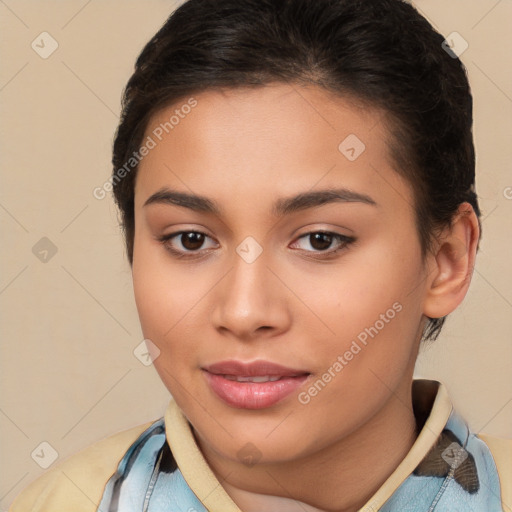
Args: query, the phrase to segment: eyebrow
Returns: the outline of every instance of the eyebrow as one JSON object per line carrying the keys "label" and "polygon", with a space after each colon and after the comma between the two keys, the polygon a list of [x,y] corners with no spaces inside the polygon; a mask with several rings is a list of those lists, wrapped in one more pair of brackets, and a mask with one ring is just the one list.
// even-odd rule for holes
{"label": "eyebrow", "polygon": [[[352,191],[344,188],[337,188],[314,191],[308,191],[291,197],[278,199],[274,204],[272,208],[273,215],[278,216],[283,216],[300,211],[326,204],[338,202],[347,203],[357,202],[377,207],[377,204],[370,196]],[[222,215],[222,210],[216,202],[206,197],[189,193],[174,191],[165,187],[150,196],[145,202],[143,206],[145,207],[152,204],[163,204],[174,205],[187,208],[197,212],[208,213],[218,215]]]}

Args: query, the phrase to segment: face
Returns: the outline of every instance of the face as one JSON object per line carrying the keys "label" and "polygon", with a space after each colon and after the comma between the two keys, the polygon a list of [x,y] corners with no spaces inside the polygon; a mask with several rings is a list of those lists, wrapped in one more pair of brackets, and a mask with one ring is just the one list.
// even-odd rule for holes
{"label": "face", "polygon": [[387,133],[380,114],[329,94],[319,88],[275,84],[250,90],[207,91],[161,111],[152,118],[145,135],[156,143],[140,163],[135,190],[135,228],[133,271],[135,297],[144,336],[158,348],[154,366],[193,427],[201,443],[220,456],[236,461],[247,456],[270,462],[293,461],[326,448],[368,425],[389,403],[394,394],[409,389],[422,321],[425,272],[416,228],[411,186],[394,171],[387,143]]}

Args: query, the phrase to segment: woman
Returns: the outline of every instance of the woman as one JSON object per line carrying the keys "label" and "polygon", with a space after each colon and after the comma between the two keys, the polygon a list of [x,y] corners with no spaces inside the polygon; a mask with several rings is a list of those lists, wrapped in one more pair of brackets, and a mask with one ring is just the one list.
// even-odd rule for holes
{"label": "woman", "polygon": [[475,188],[471,92],[456,49],[407,3],[397,0],[190,0],[177,9],[142,51],[125,91],[123,113],[114,144],[112,186],[120,210],[140,320],[155,367],[173,397],[164,418],[100,441],[37,480],[19,496],[10,510],[228,511],[502,511],[510,507],[510,443],[473,433],[454,410],[442,383],[412,379],[420,343],[438,336],[446,316],[462,302],[469,287],[480,236],[480,214]]}

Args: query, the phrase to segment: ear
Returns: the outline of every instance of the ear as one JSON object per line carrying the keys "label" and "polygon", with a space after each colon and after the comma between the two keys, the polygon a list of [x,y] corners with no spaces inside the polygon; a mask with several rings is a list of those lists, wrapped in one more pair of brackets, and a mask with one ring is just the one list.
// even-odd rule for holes
{"label": "ear", "polygon": [[438,238],[435,251],[429,258],[429,272],[426,293],[423,305],[423,314],[431,318],[439,318],[449,314],[463,301],[469,287],[474,268],[480,232],[478,219],[471,205],[466,202],[460,205],[451,225],[443,230]]}

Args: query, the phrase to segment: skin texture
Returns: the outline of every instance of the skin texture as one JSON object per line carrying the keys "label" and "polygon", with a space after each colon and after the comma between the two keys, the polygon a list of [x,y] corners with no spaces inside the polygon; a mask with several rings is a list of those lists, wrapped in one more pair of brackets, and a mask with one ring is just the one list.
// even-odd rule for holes
{"label": "skin texture", "polygon": [[[452,227],[441,232],[434,252],[422,260],[410,185],[394,171],[386,141],[388,136],[381,113],[332,95],[317,87],[274,84],[259,88],[204,92],[195,96],[198,105],[173,128],[141,162],[135,188],[135,234],[133,272],[134,291],[143,332],[161,351],[154,363],[158,373],[192,425],[201,450],[228,493],[243,511],[357,511],[390,475],[409,450],[417,435],[411,400],[411,382],[425,315],[442,316],[454,310],[467,293],[474,262],[479,225],[469,204],[464,203]],[[225,404],[210,390],[201,367],[229,359],[249,362],[262,359],[311,373],[298,392],[306,392],[351,346],[353,341],[398,302],[402,309],[306,404],[301,403],[296,392],[270,408],[255,410],[239,409]],[[272,214],[274,201],[306,192],[341,187],[372,197],[375,206],[361,202],[332,202],[279,217]],[[196,212],[182,206],[155,203],[143,206],[148,198],[162,188],[205,196],[219,205],[220,214]],[[341,246],[335,237],[325,250],[306,234],[324,231],[355,238],[328,259],[321,256]],[[337,147],[351,133],[365,143],[365,150],[352,162]],[[250,235],[264,250],[254,262],[248,264],[235,250]],[[158,238],[181,231],[205,232],[204,245],[185,246],[180,235],[164,243]],[[171,116],[179,104],[160,110],[151,120],[146,135]],[[239,453],[246,446],[258,463],[246,464]],[[177,258],[167,247],[189,254],[192,258]]]}

